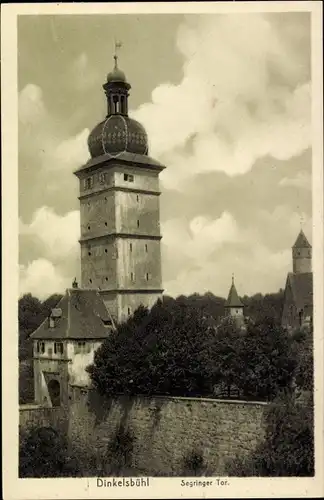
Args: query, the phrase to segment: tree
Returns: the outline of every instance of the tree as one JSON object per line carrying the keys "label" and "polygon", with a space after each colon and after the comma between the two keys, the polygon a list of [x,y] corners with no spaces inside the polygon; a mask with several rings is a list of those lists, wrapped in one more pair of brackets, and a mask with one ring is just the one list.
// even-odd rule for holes
{"label": "tree", "polygon": [[272,400],[283,390],[290,392],[295,368],[297,364],[297,360],[291,355],[290,344],[290,338],[284,329],[271,317],[266,317],[261,321],[253,323],[249,321],[242,345],[241,358],[244,362],[245,369],[240,380],[240,386],[246,396],[252,396],[262,400]]}
{"label": "tree", "polygon": [[209,379],[204,362],[204,346],[208,337],[211,333],[204,317],[200,312],[183,304],[173,303],[169,308],[160,301],[149,311],[143,307],[139,308],[129,320],[118,327],[116,332],[111,335],[102,345],[95,354],[94,363],[88,369],[95,387],[102,394],[111,395],[120,393],[127,394],[155,394],[193,396],[206,394],[212,392],[208,384]]}
{"label": "tree", "polygon": [[19,360],[31,359],[32,355],[32,345],[29,339],[30,334],[34,332],[46,318],[49,314],[51,309],[57,304],[62,297],[62,295],[56,294],[51,295],[50,297],[43,302],[29,293],[24,295],[19,299],[18,306],[19,330]]}
{"label": "tree", "polygon": [[229,318],[223,321],[216,330],[214,321],[198,308],[189,306],[181,301],[170,301],[166,304],[161,301],[149,311],[143,307],[139,308],[129,320],[118,327],[116,331],[102,345],[95,354],[94,363],[88,369],[94,385],[100,393],[109,396],[116,394],[156,394],[186,396],[203,396],[212,397],[215,393],[215,387],[225,387],[230,398],[234,388],[243,396],[250,399],[272,400],[282,388],[289,390],[296,361],[290,356],[288,335],[271,318],[258,323],[249,322],[245,331],[240,328]]}
{"label": "tree", "polygon": [[38,478],[72,476],[77,475],[78,468],[76,461],[69,456],[68,451],[68,444],[65,436],[59,433],[54,429],[50,427],[40,427],[42,428],[32,429],[24,435],[20,434],[19,463],[19,477],[40,477]]}

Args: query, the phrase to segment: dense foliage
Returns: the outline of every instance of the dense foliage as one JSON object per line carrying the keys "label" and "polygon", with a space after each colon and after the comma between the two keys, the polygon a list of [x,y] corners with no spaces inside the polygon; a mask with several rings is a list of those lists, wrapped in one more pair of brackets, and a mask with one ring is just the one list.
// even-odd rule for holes
{"label": "dense foliage", "polygon": [[310,400],[305,404],[301,404],[293,398],[285,396],[286,397],[279,397],[276,401],[272,403],[267,416],[267,423],[265,439],[248,459],[243,461],[239,459],[230,463],[227,471],[230,475],[239,476],[310,476],[314,475],[314,438],[313,407]]}
{"label": "dense foliage", "polygon": [[73,476],[77,474],[78,469],[77,462],[69,454],[67,441],[64,436],[51,427],[40,427],[42,428],[33,429],[24,435],[20,435],[19,462],[19,477],[38,477],[42,478],[49,477],[54,477]]}
{"label": "dense foliage", "polygon": [[169,300],[162,302],[160,301],[149,311],[141,306],[127,322],[120,325],[117,329],[96,352],[94,362],[88,369],[94,384],[100,393],[109,396],[116,394],[153,394],[212,397],[221,388],[226,388],[228,397],[235,388],[241,398],[271,400],[284,388],[290,388],[297,360],[291,356],[291,341],[286,333],[273,318],[265,318],[257,322],[248,321],[244,332],[229,320],[223,321],[217,329],[215,321],[200,309],[189,306],[182,301]]}
{"label": "dense foliage", "polygon": [[24,360],[32,357],[32,347],[29,338],[30,334],[34,332],[46,318],[49,314],[52,308],[56,306],[56,305],[62,297],[62,295],[56,294],[50,296],[49,298],[42,302],[37,298],[33,296],[29,293],[24,295],[19,299],[18,306],[19,332],[19,359]]}

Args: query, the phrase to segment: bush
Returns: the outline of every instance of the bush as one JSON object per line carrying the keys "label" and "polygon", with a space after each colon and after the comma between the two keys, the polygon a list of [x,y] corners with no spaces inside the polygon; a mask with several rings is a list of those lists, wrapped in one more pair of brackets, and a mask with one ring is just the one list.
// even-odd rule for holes
{"label": "bush", "polygon": [[236,476],[268,476],[272,477],[285,476],[314,476],[314,438],[313,407],[305,406],[300,405],[290,398],[284,397],[275,401],[271,406],[268,413],[265,439],[250,456],[243,459],[237,459],[228,464],[227,472],[231,475]]}
{"label": "bush", "polygon": [[74,476],[78,475],[78,465],[76,460],[68,454],[68,450],[67,441],[65,437],[54,429],[50,427],[40,427],[42,428],[31,429],[29,432],[20,434],[19,459],[19,477],[32,477],[36,478]]}
{"label": "bush", "polygon": [[116,431],[116,432],[108,446],[108,456],[110,460],[112,473],[118,475],[127,468],[130,468],[132,463],[132,457],[134,442],[134,436],[132,432],[129,428],[126,430],[124,425],[120,424]]}
{"label": "bush", "polygon": [[189,454],[184,457],[183,464],[183,476],[200,476],[204,474],[205,468],[205,463],[202,451],[192,450]]}

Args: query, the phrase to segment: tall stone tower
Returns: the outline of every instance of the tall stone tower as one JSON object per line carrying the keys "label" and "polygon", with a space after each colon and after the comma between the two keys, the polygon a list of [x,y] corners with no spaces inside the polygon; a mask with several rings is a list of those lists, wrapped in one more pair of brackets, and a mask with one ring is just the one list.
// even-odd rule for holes
{"label": "tall stone tower", "polygon": [[297,238],[295,243],[292,248],[293,268],[293,273],[297,274],[306,273],[312,273],[312,248],[305,235],[302,228]]}
{"label": "tall stone tower", "polygon": [[159,174],[165,167],[148,156],[148,140],[146,132],[141,124],[128,116],[128,102],[130,86],[123,72],[118,67],[116,54],[115,65],[103,86],[107,100],[107,116],[91,132],[88,139],[88,145],[91,158],[87,163],[75,172],[80,182],[81,252],[81,287],[98,289],[114,320],[118,322],[124,321],[141,304],[151,307],[162,294],[161,259],[160,243]]}

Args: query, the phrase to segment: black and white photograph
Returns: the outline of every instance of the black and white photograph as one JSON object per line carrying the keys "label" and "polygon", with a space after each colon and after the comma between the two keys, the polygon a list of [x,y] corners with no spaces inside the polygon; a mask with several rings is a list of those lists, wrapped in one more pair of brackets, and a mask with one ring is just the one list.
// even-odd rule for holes
{"label": "black and white photograph", "polygon": [[2,59],[4,68],[14,65],[2,78],[3,158],[3,288],[9,291],[3,303],[3,413],[17,444],[12,447],[5,467],[16,480],[7,485],[8,499],[63,498],[168,498],[257,496],[270,498],[282,494],[286,479],[300,497],[319,496],[323,493],[323,183],[321,2],[215,2],[179,4],[46,4],[5,5],[2,26]]}

